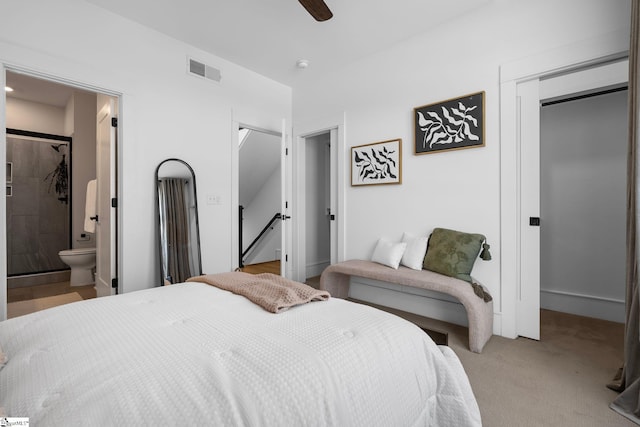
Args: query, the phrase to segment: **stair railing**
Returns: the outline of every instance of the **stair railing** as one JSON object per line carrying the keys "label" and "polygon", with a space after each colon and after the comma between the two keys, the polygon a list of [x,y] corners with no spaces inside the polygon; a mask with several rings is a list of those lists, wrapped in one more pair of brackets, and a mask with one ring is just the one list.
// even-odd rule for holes
{"label": "stair railing", "polygon": [[267,224],[253,241],[249,245],[246,250],[243,251],[242,247],[243,237],[243,215],[244,207],[240,205],[239,208],[239,266],[240,268],[244,267],[244,259],[249,252],[261,239],[269,230],[273,229],[272,227],[274,223],[282,218],[281,213],[275,213],[274,215]]}

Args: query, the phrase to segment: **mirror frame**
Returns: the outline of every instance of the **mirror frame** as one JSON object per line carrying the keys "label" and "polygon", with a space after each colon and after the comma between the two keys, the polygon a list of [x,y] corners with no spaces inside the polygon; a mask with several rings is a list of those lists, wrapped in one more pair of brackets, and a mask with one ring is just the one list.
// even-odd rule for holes
{"label": "mirror frame", "polygon": [[195,173],[188,163],[178,158],[169,158],[162,161],[156,168],[155,172],[156,214],[156,219],[158,246],[159,251],[158,256],[160,276],[160,286],[177,283],[175,281],[167,282],[165,278],[170,277],[164,270],[163,247],[161,226],[160,203],[160,196],[159,183],[162,178],[170,178],[170,175],[164,176],[160,176],[162,166],[170,162],[177,162],[185,166],[190,174],[193,183],[192,187],[193,205],[195,212],[195,217],[193,221],[189,220],[189,234],[192,235],[195,231],[195,242],[190,240],[189,248],[194,261],[194,265],[198,270],[193,272],[192,276],[197,276],[202,274],[201,250],[199,224],[199,216],[197,200],[197,190]]}

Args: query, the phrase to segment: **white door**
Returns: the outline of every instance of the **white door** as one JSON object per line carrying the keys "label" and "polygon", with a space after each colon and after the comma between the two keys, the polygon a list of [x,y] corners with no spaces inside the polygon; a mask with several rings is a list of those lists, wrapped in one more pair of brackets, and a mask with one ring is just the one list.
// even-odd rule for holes
{"label": "white door", "polygon": [[338,176],[337,166],[338,152],[337,146],[338,134],[338,130],[335,128],[330,130],[329,159],[329,165],[328,169],[329,177],[329,186],[328,190],[330,207],[329,207],[331,216],[330,221],[330,261],[332,265],[338,262],[338,237],[337,202],[338,198],[337,194]]}
{"label": "white door", "polygon": [[518,214],[519,222],[520,263],[516,310],[516,326],[518,335],[538,340],[540,339],[540,228],[544,223],[544,218],[540,218],[540,152],[539,148],[540,132],[540,112],[539,79],[518,84],[517,91],[519,111],[517,128],[520,151],[518,156],[520,167],[520,210]]}
{"label": "white door", "polygon": [[98,219],[96,223],[96,289],[98,297],[110,295],[116,293],[112,283],[116,276],[116,246],[113,241],[116,235],[116,216],[111,203],[116,197],[115,172],[116,160],[115,154],[116,146],[116,128],[112,120],[115,116],[115,103],[113,98],[105,96],[98,96],[96,168],[97,188],[97,211]]}
{"label": "white door", "polygon": [[281,214],[282,221],[281,234],[281,276],[291,278],[293,275],[292,265],[293,265],[292,259],[288,249],[293,247],[291,239],[292,233],[292,225],[291,216],[292,208],[291,204],[292,196],[292,183],[287,181],[287,178],[291,176],[290,169],[292,165],[291,158],[287,144],[287,135],[286,122],[283,118],[282,122],[281,137]]}

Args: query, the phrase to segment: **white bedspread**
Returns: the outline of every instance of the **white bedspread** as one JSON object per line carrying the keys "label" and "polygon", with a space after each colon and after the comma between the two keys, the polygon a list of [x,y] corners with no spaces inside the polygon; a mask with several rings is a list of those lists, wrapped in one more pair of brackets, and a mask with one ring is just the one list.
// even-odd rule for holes
{"label": "white bedspread", "polygon": [[0,372],[0,405],[9,417],[29,417],[32,426],[178,425],[247,426],[475,426],[481,425],[478,407],[461,364],[451,349],[436,346],[423,331],[402,319],[378,310],[338,299],[307,304],[279,314],[269,313],[240,296],[200,283],[186,283],[71,304],[0,322],[0,346],[8,356],[8,362]]}

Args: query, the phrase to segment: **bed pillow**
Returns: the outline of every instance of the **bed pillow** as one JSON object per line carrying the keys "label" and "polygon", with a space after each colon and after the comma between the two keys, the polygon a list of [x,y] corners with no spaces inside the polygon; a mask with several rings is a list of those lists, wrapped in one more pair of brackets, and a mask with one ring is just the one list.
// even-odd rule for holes
{"label": "bed pillow", "polygon": [[394,243],[382,238],[380,238],[377,243],[372,256],[372,261],[397,269],[398,268],[407,244],[403,242],[398,243]]}
{"label": "bed pillow", "polygon": [[441,228],[435,228],[430,236],[426,253],[423,264],[424,269],[430,270],[445,275],[457,278],[472,283],[472,279],[470,275],[475,261],[481,249],[485,236],[478,234],[467,233]]}
{"label": "bed pillow", "polygon": [[409,268],[416,270],[422,270],[425,254],[426,253],[428,240],[426,236],[416,236],[405,232],[403,235],[402,242],[405,242],[407,245],[401,260],[401,264]]}

